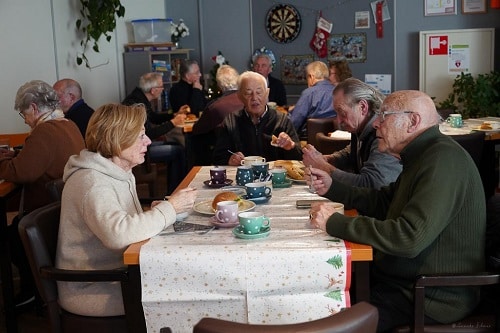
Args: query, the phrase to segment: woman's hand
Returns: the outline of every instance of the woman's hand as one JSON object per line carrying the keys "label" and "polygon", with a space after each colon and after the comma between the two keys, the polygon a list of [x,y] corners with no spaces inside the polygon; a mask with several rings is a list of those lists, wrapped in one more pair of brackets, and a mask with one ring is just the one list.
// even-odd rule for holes
{"label": "woman's hand", "polygon": [[193,188],[188,187],[188,188],[183,189],[170,196],[168,201],[173,207],[177,214],[189,211],[193,207],[195,200],[197,196],[197,190]]}

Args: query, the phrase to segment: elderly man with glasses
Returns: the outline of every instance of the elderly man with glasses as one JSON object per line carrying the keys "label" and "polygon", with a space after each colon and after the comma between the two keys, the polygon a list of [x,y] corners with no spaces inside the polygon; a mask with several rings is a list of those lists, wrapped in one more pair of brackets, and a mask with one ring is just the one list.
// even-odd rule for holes
{"label": "elderly man with glasses", "polygon": [[[372,269],[371,303],[378,307],[379,313],[378,332],[384,332],[400,325],[407,325],[413,320],[413,288],[416,277],[423,274],[467,273],[484,271],[484,255],[486,220],[485,198],[480,175],[470,155],[453,139],[439,132],[439,115],[431,98],[421,91],[406,90],[393,93],[386,98],[373,125],[376,131],[379,150],[392,155],[402,162],[403,170],[395,182],[378,190],[348,186],[332,179],[326,172],[313,167],[306,177],[320,195],[357,209],[360,215],[355,217],[348,217],[334,212],[327,204],[313,204],[310,211],[311,225],[325,231],[329,234],[349,241],[371,245],[375,251]],[[447,287],[434,287],[425,295],[425,323],[450,323],[461,319],[470,314],[479,302],[479,288]]]}
{"label": "elderly man with glasses", "polygon": [[334,180],[343,182],[348,185],[379,188],[393,182],[401,172],[401,165],[395,157],[382,152],[378,148],[378,140],[372,125],[376,118],[376,113],[379,109],[385,97],[382,93],[356,78],[348,78],[337,85],[333,93],[333,106],[337,114],[337,120],[341,129],[351,133],[351,144],[341,150],[328,155],[323,155],[310,144],[303,148],[303,161],[305,165],[321,169],[329,173]]}

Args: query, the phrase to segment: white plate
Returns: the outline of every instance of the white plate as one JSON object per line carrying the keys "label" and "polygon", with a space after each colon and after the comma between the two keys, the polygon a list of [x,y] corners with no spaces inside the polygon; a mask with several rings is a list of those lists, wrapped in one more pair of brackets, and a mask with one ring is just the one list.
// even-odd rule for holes
{"label": "white plate", "polygon": [[[215,213],[212,207],[212,201],[214,200],[208,200],[206,201],[198,202],[193,206],[193,210],[201,214],[208,215],[214,215]],[[256,205],[254,202],[247,200],[242,200],[240,205],[239,206],[239,212],[243,212],[248,211],[253,209]]]}

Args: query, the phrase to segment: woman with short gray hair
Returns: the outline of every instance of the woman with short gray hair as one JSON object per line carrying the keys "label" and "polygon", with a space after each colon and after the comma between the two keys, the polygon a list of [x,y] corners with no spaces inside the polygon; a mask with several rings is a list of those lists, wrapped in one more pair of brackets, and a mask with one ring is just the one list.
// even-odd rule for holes
{"label": "woman with short gray hair", "polygon": [[59,108],[59,102],[58,95],[50,85],[43,81],[34,80],[26,83],[18,89],[15,100],[15,108],[19,113],[19,115],[31,129],[30,133],[25,141],[23,149],[18,152],[4,150],[0,150],[0,178],[23,185],[23,196],[19,210],[19,214],[9,228],[9,239],[12,249],[12,261],[19,269],[21,292],[16,296],[15,303],[20,306],[29,303],[34,300],[34,286],[29,265],[22,246],[17,229],[18,223],[22,216],[49,203],[51,199],[46,187],[48,182],[62,177],[65,164],[70,156],[79,153],[85,146],[81,133],[75,123],[65,118],[63,112]]}

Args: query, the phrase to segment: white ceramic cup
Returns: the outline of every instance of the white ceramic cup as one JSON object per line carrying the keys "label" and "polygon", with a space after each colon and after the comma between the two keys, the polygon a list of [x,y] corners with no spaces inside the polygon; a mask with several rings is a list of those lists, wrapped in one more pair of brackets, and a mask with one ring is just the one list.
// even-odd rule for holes
{"label": "white ceramic cup", "polygon": [[258,156],[247,156],[242,160],[241,161],[241,165],[249,166],[251,167],[253,163],[262,162],[262,163],[266,162],[266,159],[264,157]]}

